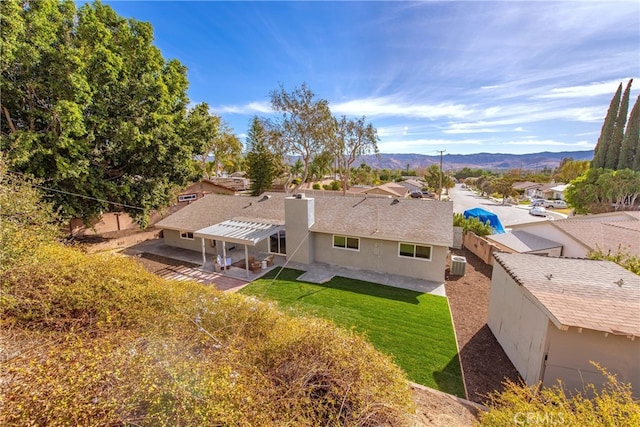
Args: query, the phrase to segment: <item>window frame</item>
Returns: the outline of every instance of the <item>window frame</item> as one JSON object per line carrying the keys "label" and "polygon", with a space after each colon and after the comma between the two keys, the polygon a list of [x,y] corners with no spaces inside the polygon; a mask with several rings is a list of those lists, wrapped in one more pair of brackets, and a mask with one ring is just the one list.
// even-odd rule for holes
{"label": "window frame", "polygon": [[[332,235],[332,248],[347,250],[359,252],[360,250],[360,239],[361,238],[357,237],[342,235],[334,235],[336,234]],[[336,245],[336,238],[343,238],[344,240],[344,246]],[[358,243],[356,248],[350,247],[349,246],[349,240],[354,240]]]}
{"label": "window frame", "polygon": [[186,240],[194,240],[194,237],[193,232],[185,231],[180,231],[180,238]]}
{"label": "window frame", "polygon": [[[432,259],[433,246],[429,245],[423,245],[414,243],[406,242],[398,242],[398,257],[405,258],[414,259],[424,261],[431,261]],[[428,248],[429,252],[429,257],[417,256],[417,248],[419,247],[424,248]],[[412,256],[403,254],[402,247],[404,245],[409,246],[413,246],[413,252]]]}

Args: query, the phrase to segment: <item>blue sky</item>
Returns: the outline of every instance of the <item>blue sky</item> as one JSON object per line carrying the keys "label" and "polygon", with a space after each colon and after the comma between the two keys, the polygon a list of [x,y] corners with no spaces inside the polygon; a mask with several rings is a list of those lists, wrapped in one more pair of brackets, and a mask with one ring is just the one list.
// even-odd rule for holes
{"label": "blue sky", "polygon": [[526,1],[363,2],[263,2],[103,1],[121,15],[153,24],[156,44],[166,59],[176,58],[188,67],[189,97],[192,103],[205,102],[230,125],[243,142],[252,115],[272,116],[268,96],[281,82],[288,91],[305,82],[320,97],[328,100],[334,116],[364,116],[378,129],[380,152],[434,154],[441,149],[452,155],[485,152],[518,154],[545,151],[593,150],[610,101],[619,83],[634,77],[632,104],[640,87],[640,1]]}

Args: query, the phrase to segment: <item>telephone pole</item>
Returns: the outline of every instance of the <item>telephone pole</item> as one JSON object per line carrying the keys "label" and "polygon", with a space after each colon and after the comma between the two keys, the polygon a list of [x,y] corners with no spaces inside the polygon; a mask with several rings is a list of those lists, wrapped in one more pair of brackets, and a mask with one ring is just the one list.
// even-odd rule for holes
{"label": "telephone pole", "polygon": [[439,189],[438,200],[441,200],[442,188],[443,173],[442,169],[443,157],[443,153],[447,151],[445,150],[435,150],[440,153],[440,178]]}

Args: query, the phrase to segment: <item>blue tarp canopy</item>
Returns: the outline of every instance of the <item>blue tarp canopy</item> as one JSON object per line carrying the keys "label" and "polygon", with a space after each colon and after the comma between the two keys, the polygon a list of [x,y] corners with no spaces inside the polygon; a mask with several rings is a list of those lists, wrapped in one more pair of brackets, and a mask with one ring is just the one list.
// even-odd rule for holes
{"label": "blue tarp canopy", "polygon": [[506,233],[497,215],[491,212],[481,208],[472,208],[474,209],[469,209],[463,212],[464,218],[468,218],[473,217],[477,218],[483,223],[487,223],[487,220],[495,231],[495,234],[499,234]]}

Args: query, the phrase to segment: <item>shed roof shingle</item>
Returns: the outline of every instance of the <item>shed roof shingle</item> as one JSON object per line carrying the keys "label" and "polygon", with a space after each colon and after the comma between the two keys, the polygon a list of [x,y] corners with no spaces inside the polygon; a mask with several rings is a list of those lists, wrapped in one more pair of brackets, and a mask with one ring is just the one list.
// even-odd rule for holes
{"label": "shed roof shingle", "polygon": [[590,329],[614,334],[640,337],[640,276],[626,270],[613,262],[582,259],[545,257],[536,255],[495,253],[495,259],[510,275],[517,283],[525,288],[548,314],[552,322],[558,327],[573,327]]}
{"label": "shed roof shingle", "polygon": [[540,237],[524,231],[516,230],[508,233],[496,234],[487,236],[486,238],[507,247],[512,249],[517,252],[524,253],[560,247],[562,247],[562,244],[545,238]]}

